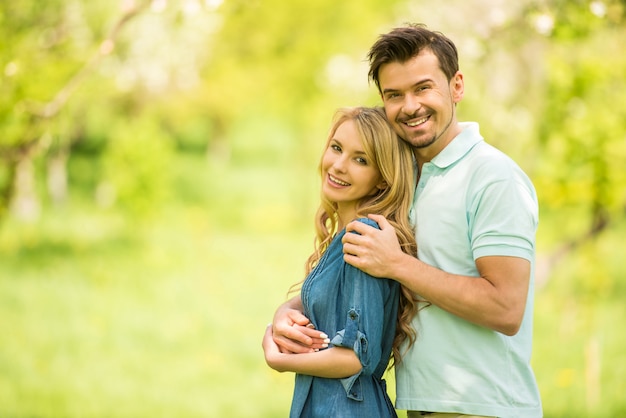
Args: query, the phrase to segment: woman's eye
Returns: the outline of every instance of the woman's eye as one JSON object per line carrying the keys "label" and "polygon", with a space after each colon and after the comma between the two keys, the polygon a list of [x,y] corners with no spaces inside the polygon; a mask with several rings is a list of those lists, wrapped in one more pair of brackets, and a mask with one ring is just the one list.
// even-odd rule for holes
{"label": "woman's eye", "polygon": [[358,157],[355,159],[357,163],[364,165],[367,165],[367,161],[363,158],[362,157]]}
{"label": "woman's eye", "polygon": [[334,151],[340,152],[341,150],[341,148],[337,145],[331,145],[331,149],[336,150]]}

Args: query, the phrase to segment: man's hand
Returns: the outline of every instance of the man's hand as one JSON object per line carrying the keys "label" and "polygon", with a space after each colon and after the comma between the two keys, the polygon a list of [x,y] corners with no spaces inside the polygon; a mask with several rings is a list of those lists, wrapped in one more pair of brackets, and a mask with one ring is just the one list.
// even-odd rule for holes
{"label": "man's hand", "polygon": [[271,368],[276,368],[276,362],[279,357],[281,353],[279,346],[275,343],[272,337],[272,324],[268,324],[266,328],[262,342],[262,346],[266,362]]}
{"label": "man's hand", "polygon": [[329,339],[326,334],[315,329],[308,319],[299,310],[291,308],[287,304],[283,304],[276,312],[274,316],[272,330],[273,339],[282,353],[304,353],[313,352],[328,347]]}
{"label": "man's hand", "polygon": [[375,277],[383,277],[396,280],[423,299],[461,318],[473,323],[510,336],[517,333],[522,322],[526,303],[531,271],[530,263],[527,259],[511,256],[485,256],[477,259],[475,263],[480,276],[467,276],[449,273],[424,263],[414,257],[402,252],[394,229],[385,218],[379,215],[368,215],[379,224],[380,230],[358,221],[350,222],[346,228],[348,232],[343,237],[345,261]]}
{"label": "man's hand", "polygon": [[391,224],[383,216],[370,214],[368,217],[378,223],[380,230],[358,221],[354,221],[348,224],[346,228],[347,233],[342,238],[343,246],[344,260],[349,264],[364,271],[372,276],[379,277],[394,278],[391,268],[398,263],[400,259],[404,254],[401,249],[395,230]]}

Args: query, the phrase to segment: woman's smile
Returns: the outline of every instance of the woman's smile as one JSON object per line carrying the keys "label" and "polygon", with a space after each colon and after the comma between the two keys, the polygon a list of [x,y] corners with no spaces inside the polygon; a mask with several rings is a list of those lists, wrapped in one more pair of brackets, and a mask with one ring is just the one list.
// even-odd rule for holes
{"label": "woman's smile", "polygon": [[345,186],[343,187],[350,186],[350,183],[343,181],[329,173],[328,175],[329,183],[332,185]]}

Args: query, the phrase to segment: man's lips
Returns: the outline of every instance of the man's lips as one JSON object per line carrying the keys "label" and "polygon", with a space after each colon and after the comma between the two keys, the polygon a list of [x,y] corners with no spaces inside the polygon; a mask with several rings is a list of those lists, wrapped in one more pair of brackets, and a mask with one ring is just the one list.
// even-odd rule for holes
{"label": "man's lips", "polygon": [[410,119],[406,121],[403,121],[403,123],[410,127],[415,127],[420,125],[426,122],[430,117],[431,116],[427,116],[417,119]]}

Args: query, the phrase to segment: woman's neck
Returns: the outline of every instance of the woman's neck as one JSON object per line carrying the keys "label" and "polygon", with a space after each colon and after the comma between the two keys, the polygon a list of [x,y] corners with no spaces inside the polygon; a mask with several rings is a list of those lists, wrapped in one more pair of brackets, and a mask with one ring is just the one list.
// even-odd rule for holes
{"label": "woman's neck", "polygon": [[347,224],[356,218],[357,214],[356,206],[351,205],[348,207],[343,207],[339,206],[337,209],[338,221],[338,231],[342,230]]}

